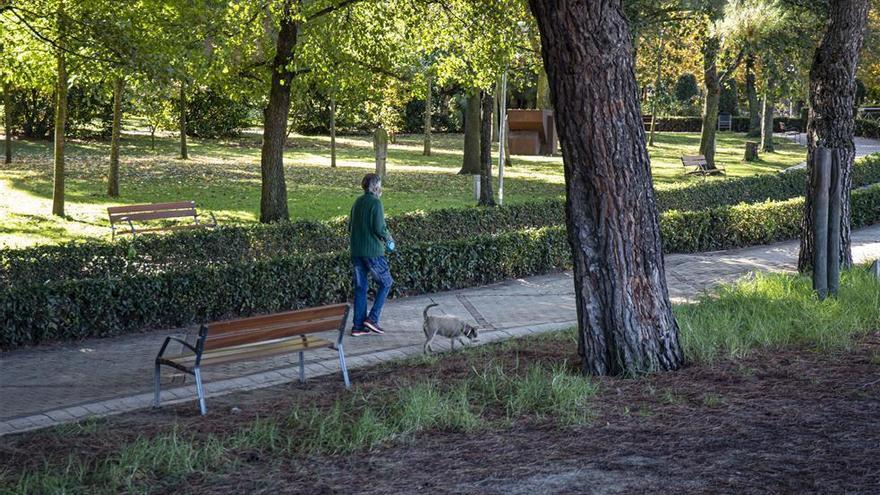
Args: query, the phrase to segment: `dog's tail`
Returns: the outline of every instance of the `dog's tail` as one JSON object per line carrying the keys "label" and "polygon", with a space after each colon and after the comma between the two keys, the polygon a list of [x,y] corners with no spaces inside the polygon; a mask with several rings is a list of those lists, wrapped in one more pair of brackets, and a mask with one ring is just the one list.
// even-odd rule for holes
{"label": "dog's tail", "polygon": [[434,303],[433,303],[426,306],[423,311],[423,320],[426,319],[427,319],[429,309],[433,307],[435,307],[439,305],[440,304]]}

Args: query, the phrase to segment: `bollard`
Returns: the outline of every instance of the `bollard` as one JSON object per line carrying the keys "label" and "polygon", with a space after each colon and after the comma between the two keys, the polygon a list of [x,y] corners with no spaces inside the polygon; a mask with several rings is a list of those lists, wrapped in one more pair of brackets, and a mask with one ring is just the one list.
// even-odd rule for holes
{"label": "bollard", "polygon": [[829,193],[831,160],[831,150],[820,146],[815,152],[813,171],[815,179],[815,186],[813,200],[813,234],[814,248],[813,271],[813,288],[818,294],[820,300],[825,299],[828,291],[828,253]]}
{"label": "bollard", "polygon": [[840,258],[841,198],[840,149],[832,149],[831,153],[829,195],[827,257],[828,261],[827,270],[827,285],[828,293],[832,296],[836,296],[838,292],[840,279]]}

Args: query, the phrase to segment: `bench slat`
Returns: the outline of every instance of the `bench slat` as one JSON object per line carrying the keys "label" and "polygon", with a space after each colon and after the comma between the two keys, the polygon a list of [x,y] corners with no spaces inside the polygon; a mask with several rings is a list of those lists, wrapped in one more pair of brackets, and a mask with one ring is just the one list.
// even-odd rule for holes
{"label": "bench slat", "polygon": [[108,207],[107,209],[109,214],[129,213],[155,211],[189,208],[195,208],[195,201],[191,200],[184,201],[163,203],[143,204],[116,206]]}
{"label": "bench slat", "polygon": [[225,333],[239,331],[251,328],[256,328],[279,323],[305,321],[324,318],[333,316],[340,317],[344,315],[347,308],[347,303],[333,305],[299,310],[295,310],[267,315],[263,315],[211,323],[208,325],[209,331],[209,338],[218,336]]}
{"label": "bench slat", "polygon": [[287,338],[311,333],[338,330],[341,324],[341,315],[336,315],[314,320],[291,322],[282,322],[251,329],[245,329],[237,332],[224,334],[218,337],[212,337],[210,331],[204,345],[205,350],[219,349],[260,342]]}
{"label": "bench slat", "polygon": [[[186,225],[177,225],[162,227],[158,227],[143,229],[137,229],[136,234],[148,232],[170,231],[181,230],[196,229],[200,229],[204,228],[210,225],[204,224],[188,224]],[[132,234],[133,233],[129,230],[124,229],[117,232],[116,235]]]}
{"label": "bench slat", "polygon": [[[203,353],[200,366],[222,364],[257,359],[270,356],[323,348],[333,348],[333,341],[310,336],[305,341],[300,337],[294,337],[278,341],[232,347]],[[190,353],[162,358],[168,364],[173,363],[190,370],[195,364],[195,355]]]}

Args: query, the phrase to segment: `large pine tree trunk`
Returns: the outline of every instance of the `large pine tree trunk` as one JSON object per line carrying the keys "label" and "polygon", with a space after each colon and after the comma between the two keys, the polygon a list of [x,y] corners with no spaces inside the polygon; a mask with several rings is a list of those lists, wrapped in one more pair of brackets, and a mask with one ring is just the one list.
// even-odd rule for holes
{"label": "large pine tree trunk", "polygon": [[481,103],[480,92],[475,90],[469,94],[467,99],[464,122],[464,139],[463,164],[459,174],[466,175],[480,175],[480,142],[481,120]]}
{"label": "large pine tree trunk", "polygon": [[111,142],[110,165],[108,176],[108,185],[107,192],[108,196],[115,197],[119,196],[119,155],[121,131],[122,111],[122,94],[124,90],[124,79],[118,76],[114,82],[113,124],[112,129]]}
{"label": "large pine tree trunk", "polygon": [[184,160],[188,159],[187,134],[187,128],[186,109],[187,105],[186,94],[186,84],[182,79],[180,83],[179,104],[179,119],[180,141],[180,158]]}
{"label": "large pine tree trunk", "polygon": [[431,118],[433,104],[432,103],[432,97],[433,85],[432,76],[429,74],[426,75],[426,92],[424,116],[424,139],[423,156],[431,156],[432,136],[432,122]]}
{"label": "large pine tree trunk", "polygon": [[11,86],[8,82],[4,82],[3,93],[4,91],[4,122],[5,144],[5,158],[4,162],[9,165],[12,161],[12,107],[13,103],[12,101]]}
{"label": "large pine tree trunk", "polygon": [[702,126],[699,153],[705,157],[708,169],[716,169],[714,159],[716,134],[717,130],[721,83],[717,68],[717,61],[720,42],[717,37],[711,36],[706,39],[702,48],[704,60],[704,83],[705,91],[702,118]]}
{"label": "large pine tree trunk", "polygon": [[765,84],[762,107],[761,124],[761,150],[764,152],[775,152],[773,141],[773,122],[775,102],[773,81],[768,75]]}
{"label": "large pine tree trunk", "polygon": [[839,149],[841,190],[840,260],[843,266],[850,266],[852,262],[850,235],[850,203],[851,174],[854,161],[854,125],[855,73],[863,40],[868,4],[867,0],[840,0],[829,3],[826,31],[820,44],[816,49],[810,72],[810,108],[807,127],[808,145],[808,156],[807,161],[810,172],[807,179],[805,205],[801,228],[801,239],[798,266],[800,271],[810,271],[813,265],[814,245],[812,235],[813,203],[811,199],[816,186],[815,167],[818,146]]}
{"label": "large pine tree trunk", "polygon": [[272,65],[272,79],[268,103],[264,111],[264,130],[261,154],[261,177],[262,181],[260,211],[260,221],[265,223],[289,220],[285,175],[283,165],[283,156],[290,105],[290,86],[293,76],[291,69],[299,28],[298,22],[292,17],[292,0],[286,0],[284,6],[276,47],[276,52]]}
{"label": "large pine tree trunk", "polygon": [[562,145],[566,183],[566,212],[569,241],[572,249],[579,330],[579,350],[585,372],[596,374],[632,374],[680,368],[684,360],[667,291],[658,217],[638,98],[630,34],[620,0],[529,0],[542,36],[542,50]]}
{"label": "large pine tree trunk", "polygon": [[749,120],[748,137],[759,137],[761,132],[761,113],[759,100],[757,92],[755,75],[754,71],[755,59],[754,55],[750,54],[746,59],[745,69],[746,73],[745,77],[749,111]]}
{"label": "large pine tree trunk", "polygon": [[64,16],[64,2],[59,0],[58,15],[59,37],[59,45],[56,56],[57,69],[54,132],[54,181],[52,214],[59,216],[64,216],[65,204],[65,139],[68,104],[68,82],[64,46],[64,40],[66,36]]}
{"label": "large pine tree trunk", "polygon": [[480,160],[481,164],[480,191],[480,195],[478,205],[483,206],[495,206],[492,178],[492,137],[494,97],[490,91],[482,91],[482,109],[480,139]]}

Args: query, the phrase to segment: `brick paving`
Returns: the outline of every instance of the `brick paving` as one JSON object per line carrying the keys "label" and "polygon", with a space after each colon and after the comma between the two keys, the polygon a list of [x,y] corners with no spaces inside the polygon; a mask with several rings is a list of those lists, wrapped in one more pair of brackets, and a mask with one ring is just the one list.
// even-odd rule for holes
{"label": "brick paving", "polygon": [[[194,333],[196,328],[183,328],[17,350],[0,354],[0,435],[36,429],[91,417],[122,413],[151,406],[153,359],[164,336],[173,333]],[[422,309],[433,301],[441,305],[431,310],[455,315],[481,327],[481,344],[538,333],[560,330],[575,325],[575,307],[571,273],[559,273],[509,281],[489,286],[390,300],[386,306],[382,322],[388,334],[354,339],[346,338],[345,347],[353,382],[357,384],[357,368],[421,353],[424,339],[421,331]],[[798,246],[796,240],[782,243],[721,252],[666,256],[666,269],[670,295],[675,302],[687,302],[717,284],[733,281],[753,271],[791,271],[795,269]],[[271,386],[299,379],[293,356],[280,357],[205,369],[204,375],[208,397]],[[880,224],[853,233],[854,257],[859,262],[880,258]],[[180,378],[167,371],[163,381],[163,403],[196,402],[191,378],[182,384]],[[333,350],[318,350],[306,354],[306,377],[340,372],[336,354]],[[438,339],[439,349],[446,350],[449,344]]]}

